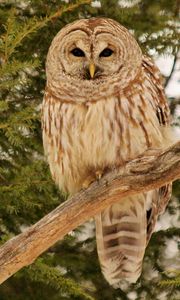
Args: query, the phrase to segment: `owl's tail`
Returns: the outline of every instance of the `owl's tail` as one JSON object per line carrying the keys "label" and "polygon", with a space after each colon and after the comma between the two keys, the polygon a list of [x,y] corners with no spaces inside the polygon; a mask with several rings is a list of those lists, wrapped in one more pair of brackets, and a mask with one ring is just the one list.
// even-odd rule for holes
{"label": "owl's tail", "polygon": [[130,282],[136,282],[141,273],[143,259],[146,246],[147,236],[146,203],[146,194],[140,194],[135,196],[122,199],[121,201],[109,207],[95,217],[96,225],[96,234],[98,254],[103,274],[107,281],[116,288],[118,288],[121,281],[124,279]]}

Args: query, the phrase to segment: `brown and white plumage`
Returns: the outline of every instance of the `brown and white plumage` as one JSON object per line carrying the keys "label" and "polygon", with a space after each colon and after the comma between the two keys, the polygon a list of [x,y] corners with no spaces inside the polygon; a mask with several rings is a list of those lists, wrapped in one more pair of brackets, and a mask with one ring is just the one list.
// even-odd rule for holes
{"label": "brown and white plumage", "polygon": [[[80,190],[87,181],[96,180],[96,175],[117,166],[141,154],[148,149],[164,148],[171,144],[173,140],[172,134],[169,124],[169,110],[161,83],[159,72],[150,58],[143,56],[137,43],[127,29],[111,19],[83,19],[68,25],[61,30],[54,39],[49,50],[46,67],[47,79],[47,84],[43,104],[43,114],[42,118],[44,147],[52,175],[61,190],[67,191],[72,194]],[[109,283],[117,287],[122,278],[134,282],[140,276],[145,249],[153,231],[158,216],[166,207],[171,189],[170,185],[157,190],[122,199],[117,203],[111,206],[95,217],[96,225],[97,248],[103,274]],[[111,49],[111,54],[107,56],[102,55],[103,49]],[[74,55],[72,51],[77,48],[81,50],[81,56]],[[94,68],[92,73],[90,65]]]}

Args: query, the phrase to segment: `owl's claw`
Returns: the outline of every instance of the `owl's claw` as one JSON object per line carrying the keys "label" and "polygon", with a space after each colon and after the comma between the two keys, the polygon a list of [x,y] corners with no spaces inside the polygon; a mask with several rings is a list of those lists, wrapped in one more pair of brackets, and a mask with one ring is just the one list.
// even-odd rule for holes
{"label": "owl's claw", "polygon": [[93,182],[97,180],[98,181],[100,180],[103,175],[103,171],[101,170],[96,171],[94,174],[89,175],[84,181],[82,185],[82,187],[83,189],[87,189]]}
{"label": "owl's claw", "polygon": [[100,180],[103,175],[103,171],[101,170],[99,170],[95,172],[96,178],[98,180]]}
{"label": "owl's claw", "polygon": [[96,177],[92,175],[89,175],[84,181],[82,185],[83,190],[84,189],[87,189],[91,184],[92,183],[96,180]]}

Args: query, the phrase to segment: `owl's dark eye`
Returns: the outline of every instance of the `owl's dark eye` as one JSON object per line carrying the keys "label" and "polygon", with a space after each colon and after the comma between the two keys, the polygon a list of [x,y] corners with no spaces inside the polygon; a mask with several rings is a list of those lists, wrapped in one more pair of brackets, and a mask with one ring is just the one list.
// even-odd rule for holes
{"label": "owl's dark eye", "polygon": [[100,54],[99,56],[102,57],[108,57],[112,55],[114,51],[113,50],[109,48],[105,48]]}
{"label": "owl's dark eye", "polygon": [[74,48],[71,52],[74,56],[79,57],[84,57],[85,55],[85,53],[79,48]]}

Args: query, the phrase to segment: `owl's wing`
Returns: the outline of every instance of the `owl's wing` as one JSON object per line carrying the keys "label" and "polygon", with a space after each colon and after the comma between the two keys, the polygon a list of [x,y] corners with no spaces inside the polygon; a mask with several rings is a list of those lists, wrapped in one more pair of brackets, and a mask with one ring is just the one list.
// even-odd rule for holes
{"label": "owl's wing", "polygon": [[[158,69],[153,62],[149,57],[144,56],[142,65],[148,80],[151,85],[151,90],[154,95],[153,99],[154,101],[156,111],[156,115],[159,122],[160,126],[164,127],[168,127],[170,124],[170,113],[166,98],[165,96],[160,73]],[[155,225],[158,216],[164,212],[171,196],[172,190],[172,184],[167,184],[159,189],[155,192],[152,198],[152,204],[151,208],[147,212],[147,243],[148,243],[154,230]]]}
{"label": "owl's wing", "polygon": [[[122,199],[118,202],[109,207],[95,217],[96,225],[96,236],[98,253],[103,274],[109,283],[115,287],[119,287],[123,278],[130,282],[135,282],[141,274],[142,265],[145,249],[153,232],[158,216],[165,209],[171,194],[171,185],[169,184],[159,189]],[[159,124],[164,128],[170,124],[169,109],[164,94],[159,72],[152,61],[148,58],[144,57],[142,65],[147,83],[152,96],[150,101],[154,100],[152,104],[154,108]]]}
{"label": "owl's wing", "polygon": [[168,104],[165,96],[164,89],[162,84],[162,80],[161,75],[158,69],[150,58],[146,56],[143,56],[142,66],[144,70],[144,72],[146,76],[146,80],[148,80],[149,86],[151,88],[151,92],[153,96],[153,100],[156,111],[156,114],[158,119],[161,126],[166,126],[170,124],[170,112]]}
{"label": "owl's wing", "polygon": [[158,216],[164,212],[169,201],[171,197],[172,191],[172,184],[167,184],[159,189],[152,191],[152,195],[151,192],[149,192],[147,194],[147,199],[150,195],[151,199],[151,203],[150,207],[146,210],[147,224],[147,245],[154,231],[154,227],[155,227]]}

